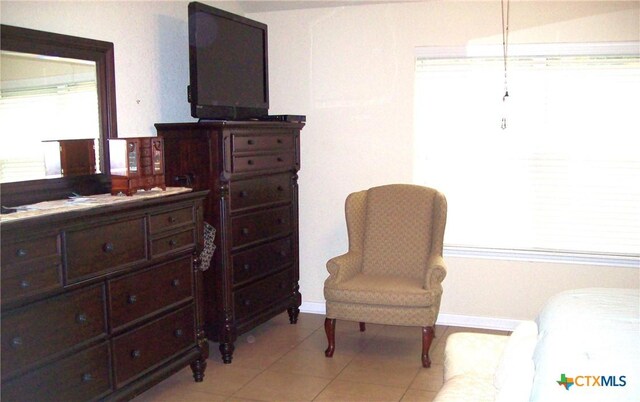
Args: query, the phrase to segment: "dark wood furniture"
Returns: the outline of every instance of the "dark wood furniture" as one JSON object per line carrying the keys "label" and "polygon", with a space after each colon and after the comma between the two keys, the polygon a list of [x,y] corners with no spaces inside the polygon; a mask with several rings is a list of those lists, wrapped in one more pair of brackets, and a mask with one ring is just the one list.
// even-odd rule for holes
{"label": "dark wood furniture", "polygon": [[164,147],[162,137],[138,137],[136,138],[110,139],[109,144],[110,151],[111,194],[116,195],[121,193],[131,196],[139,189],[148,190],[157,187],[165,189],[164,162]]}
{"label": "dark wood furniture", "polygon": [[2,401],[81,401],[129,399],[187,365],[191,365],[196,381],[202,381],[208,354],[208,345],[202,329],[201,272],[197,265],[196,256],[202,245],[202,201],[207,192],[186,193],[154,198],[137,199],[91,208],[17,220],[6,218],[1,222],[1,307],[1,351]]}
{"label": "dark wood furniture", "polygon": [[201,123],[156,124],[158,136],[164,137],[167,185],[187,185],[197,190],[210,189],[204,208],[205,220],[216,228],[216,250],[211,267],[204,275],[205,327],[207,338],[220,343],[219,347],[224,363],[231,363],[235,339],[242,333],[286,310],[292,324],[297,322],[301,300],[299,289],[298,234],[298,195],[297,172],[300,167],[299,136],[304,124],[275,122],[199,122]]}

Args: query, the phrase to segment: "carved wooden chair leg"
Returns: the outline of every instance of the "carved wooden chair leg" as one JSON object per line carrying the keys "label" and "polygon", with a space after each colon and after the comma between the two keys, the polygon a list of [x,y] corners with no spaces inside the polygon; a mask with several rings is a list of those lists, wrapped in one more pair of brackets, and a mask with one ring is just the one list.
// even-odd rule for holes
{"label": "carved wooden chair leg", "polygon": [[424,368],[430,368],[431,362],[429,355],[429,351],[432,341],[434,337],[434,329],[433,325],[428,327],[422,327],[422,364]]}
{"label": "carved wooden chair leg", "polygon": [[325,357],[332,357],[335,349],[335,333],[336,319],[326,318],[324,323],[325,331],[327,338],[328,342],[328,346],[325,352]]}
{"label": "carved wooden chair leg", "polygon": [[365,323],[363,322],[359,322],[360,333],[361,332],[365,332],[366,328]]}

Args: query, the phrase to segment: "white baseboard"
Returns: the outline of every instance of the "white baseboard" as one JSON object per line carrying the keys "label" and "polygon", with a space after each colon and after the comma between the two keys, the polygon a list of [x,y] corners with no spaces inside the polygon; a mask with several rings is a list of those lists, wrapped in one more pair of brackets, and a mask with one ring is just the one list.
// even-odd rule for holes
{"label": "white baseboard", "polygon": [[[474,316],[440,313],[437,322],[438,325],[452,326],[493,330],[513,331],[521,321],[519,320],[491,317]],[[325,302],[303,302],[300,308],[300,312],[323,315],[326,314]]]}

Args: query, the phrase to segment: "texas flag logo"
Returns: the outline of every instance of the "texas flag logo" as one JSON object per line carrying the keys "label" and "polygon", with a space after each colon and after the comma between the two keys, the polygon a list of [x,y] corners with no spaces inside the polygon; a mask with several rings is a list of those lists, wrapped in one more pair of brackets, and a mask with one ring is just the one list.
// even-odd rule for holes
{"label": "texas flag logo", "polygon": [[566,390],[568,391],[570,387],[574,385],[574,379],[572,378],[567,378],[565,374],[563,374],[565,373],[561,374],[561,378],[560,381],[557,381],[558,384],[565,387]]}

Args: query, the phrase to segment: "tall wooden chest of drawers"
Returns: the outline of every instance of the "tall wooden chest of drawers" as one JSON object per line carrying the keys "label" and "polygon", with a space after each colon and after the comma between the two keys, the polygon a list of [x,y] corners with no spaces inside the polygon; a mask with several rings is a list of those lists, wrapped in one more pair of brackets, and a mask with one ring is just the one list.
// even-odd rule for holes
{"label": "tall wooden chest of drawers", "polygon": [[203,245],[202,201],[207,193],[177,192],[173,195],[153,197],[132,197],[112,203],[107,195],[99,195],[105,204],[88,208],[65,208],[60,212],[26,218],[3,217],[1,224],[1,304],[1,351],[2,401],[81,401],[130,399],[183,367],[191,365],[196,381],[202,381],[208,355],[208,345],[202,329],[202,273],[198,268],[197,256]]}
{"label": "tall wooden chest of drawers", "polygon": [[190,186],[197,190],[210,190],[205,206],[205,220],[216,228],[216,252],[204,277],[205,329],[208,338],[219,343],[223,361],[230,364],[238,335],[286,310],[292,324],[297,322],[301,300],[299,289],[298,236],[298,194],[297,173],[300,167],[299,133],[305,124],[274,122],[220,122],[156,124],[158,135],[164,137],[165,151],[165,172],[168,185]]}

